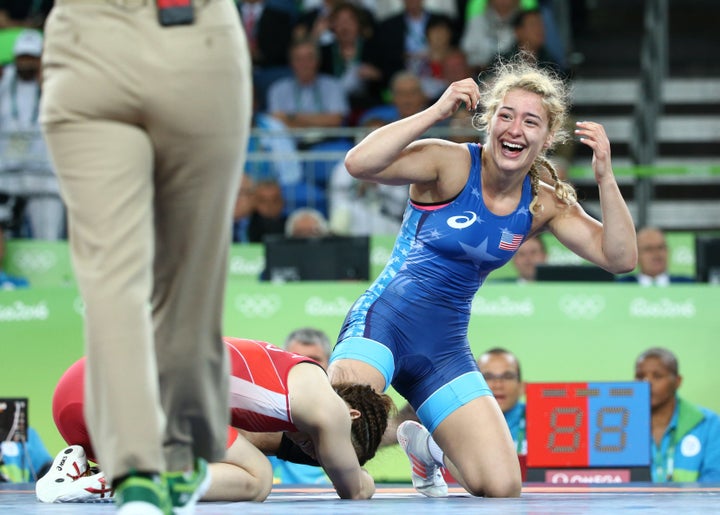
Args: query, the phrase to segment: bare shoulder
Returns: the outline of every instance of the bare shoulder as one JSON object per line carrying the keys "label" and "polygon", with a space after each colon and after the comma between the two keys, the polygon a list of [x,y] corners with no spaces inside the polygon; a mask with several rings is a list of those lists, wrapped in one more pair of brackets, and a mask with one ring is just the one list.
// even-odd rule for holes
{"label": "bare shoulder", "polygon": [[411,197],[414,201],[431,203],[444,201],[457,195],[464,187],[470,172],[471,154],[465,143],[458,143],[437,139],[432,144],[432,152],[427,155],[423,161],[435,170],[432,180],[424,181],[416,181],[411,189]]}
{"label": "bare shoulder", "polygon": [[310,425],[320,417],[324,418],[327,412],[341,406],[339,398],[332,387],[326,373],[321,367],[311,363],[300,363],[291,370],[288,377],[288,394],[290,406],[294,422],[303,426]]}
{"label": "bare shoulder", "polygon": [[314,387],[321,389],[325,389],[332,390],[327,374],[318,364],[311,362],[301,362],[292,367],[288,376],[288,390],[291,395],[301,395]]}
{"label": "bare shoulder", "polygon": [[577,201],[568,203],[556,195],[554,187],[546,182],[541,181],[538,190],[538,208],[533,215],[533,225],[532,230],[533,234],[544,232],[553,221],[561,218],[577,216],[581,215],[582,209]]}

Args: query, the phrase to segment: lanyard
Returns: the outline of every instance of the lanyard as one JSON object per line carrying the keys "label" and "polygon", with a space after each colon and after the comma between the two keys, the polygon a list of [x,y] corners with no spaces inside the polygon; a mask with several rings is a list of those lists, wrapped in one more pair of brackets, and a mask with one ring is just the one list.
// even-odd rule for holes
{"label": "lanyard", "polygon": [[295,112],[300,113],[305,112],[302,108],[301,99],[303,92],[311,89],[314,107],[315,107],[315,111],[309,111],[316,113],[323,113],[323,105],[322,96],[319,90],[317,78],[310,88],[306,86],[304,87],[296,82],[296,87],[294,88]]}
{"label": "lanyard", "polygon": [[664,453],[663,450],[663,441],[661,441],[660,447],[656,449],[653,461],[653,478],[654,482],[671,482],[674,470],[674,456],[676,447],[675,436],[675,429],[672,429],[669,434],[670,441]]}
{"label": "lanyard", "polygon": [[518,454],[524,454],[525,449],[524,448],[524,444],[526,437],[526,421],[524,415],[519,424],[517,435],[516,449]]}
{"label": "lanyard", "polygon": [[337,42],[332,45],[333,74],[335,77],[339,77],[345,73],[348,67],[348,64],[356,63],[360,62],[360,59],[363,47],[363,40],[359,39],[356,43],[355,55],[347,62],[341,54],[340,46]]}

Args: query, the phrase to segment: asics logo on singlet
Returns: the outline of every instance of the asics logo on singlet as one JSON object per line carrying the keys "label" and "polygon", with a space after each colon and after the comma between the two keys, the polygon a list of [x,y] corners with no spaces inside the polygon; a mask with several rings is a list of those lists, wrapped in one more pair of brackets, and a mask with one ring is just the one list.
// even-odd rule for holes
{"label": "asics logo on singlet", "polygon": [[472,225],[477,219],[477,214],[471,211],[464,211],[465,215],[461,215],[455,216],[448,218],[447,223],[451,228],[458,229],[463,229],[468,227]]}

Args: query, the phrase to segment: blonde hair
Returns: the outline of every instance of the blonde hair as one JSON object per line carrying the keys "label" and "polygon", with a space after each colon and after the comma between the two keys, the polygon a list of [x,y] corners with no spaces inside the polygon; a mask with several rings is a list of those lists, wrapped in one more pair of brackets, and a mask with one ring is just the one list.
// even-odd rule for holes
{"label": "blonde hair", "polygon": [[[473,116],[473,126],[487,135],[496,112],[509,91],[517,89],[537,94],[541,99],[541,103],[547,114],[549,131],[552,138],[550,147],[567,140],[569,136],[564,128],[568,114],[569,92],[565,83],[555,72],[539,67],[534,57],[526,52],[521,52],[508,60],[498,60],[491,71],[491,78],[486,82],[480,82],[481,92],[480,111]],[[554,183],[554,191],[557,198],[570,205],[577,201],[577,195],[572,185],[560,179],[557,170],[547,158],[544,150],[535,160],[529,171],[532,187],[533,199],[530,205],[531,213],[536,214],[543,208],[538,202],[539,185],[541,180]]]}

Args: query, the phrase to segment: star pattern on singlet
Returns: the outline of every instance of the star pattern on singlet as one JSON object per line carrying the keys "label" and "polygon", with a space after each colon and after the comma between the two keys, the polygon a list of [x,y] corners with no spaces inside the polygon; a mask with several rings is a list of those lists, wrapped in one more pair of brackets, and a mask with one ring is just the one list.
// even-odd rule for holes
{"label": "star pattern on singlet", "polygon": [[492,254],[487,250],[488,244],[488,238],[486,237],[478,246],[474,247],[460,241],[459,244],[465,253],[465,255],[460,257],[462,259],[467,259],[479,266],[485,263],[499,260],[500,259]]}
{"label": "star pattern on singlet", "polygon": [[435,240],[439,239],[442,235],[436,228],[432,228],[434,229],[429,233],[428,238],[428,239]]}

